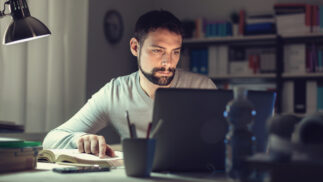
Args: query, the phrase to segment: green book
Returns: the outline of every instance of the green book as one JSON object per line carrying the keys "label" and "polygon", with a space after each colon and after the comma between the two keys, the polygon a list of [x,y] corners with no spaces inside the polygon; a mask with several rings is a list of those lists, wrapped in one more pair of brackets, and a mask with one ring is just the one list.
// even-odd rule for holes
{"label": "green book", "polygon": [[25,141],[20,139],[14,138],[10,138],[0,137],[0,149],[9,148],[19,148],[32,147],[36,147],[41,146],[41,142],[33,141]]}

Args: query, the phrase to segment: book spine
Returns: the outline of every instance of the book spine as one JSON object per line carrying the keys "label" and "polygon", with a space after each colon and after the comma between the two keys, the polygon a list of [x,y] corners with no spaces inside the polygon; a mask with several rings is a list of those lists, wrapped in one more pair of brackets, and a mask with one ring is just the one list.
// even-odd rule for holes
{"label": "book spine", "polygon": [[312,6],[308,4],[306,5],[305,24],[308,28],[309,27],[311,33],[312,31]]}
{"label": "book spine", "polygon": [[274,9],[279,8],[295,8],[304,7],[307,5],[303,3],[278,3],[274,5]]}
{"label": "book spine", "polygon": [[218,61],[217,56],[217,47],[215,46],[212,46],[208,47],[208,76],[212,78],[215,77],[216,77],[217,73],[217,66],[218,68],[217,61]]}
{"label": "book spine", "polygon": [[306,84],[306,103],[307,113],[314,113],[316,111],[317,107],[317,86],[316,81],[307,81]]}
{"label": "book spine", "polygon": [[322,72],[323,70],[323,59],[322,61],[323,57],[321,56],[323,56],[322,52],[323,54],[322,50],[323,52],[322,47],[319,47],[318,50],[318,60],[319,72]]}
{"label": "book spine", "polygon": [[323,85],[318,84],[317,89],[317,110],[319,111],[323,111]]}
{"label": "book spine", "polygon": [[190,56],[190,68],[192,72],[198,73],[199,68],[198,57],[198,51],[196,50],[192,50]]}
{"label": "book spine", "polygon": [[305,113],[306,111],[306,81],[304,80],[299,80],[294,82],[294,112],[297,113]]}
{"label": "book spine", "polygon": [[244,10],[240,10],[239,15],[239,35],[244,35],[245,21],[245,11]]}
{"label": "book spine", "polygon": [[311,62],[311,58],[310,54],[311,54],[310,50],[308,46],[306,46],[306,72],[309,73],[311,72],[311,64],[310,66]]}
{"label": "book spine", "polygon": [[220,46],[218,50],[219,50],[219,56],[218,54],[219,58],[219,74],[222,75],[227,75],[228,73],[228,46]]}
{"label": "book spine", "polygon": [[294,89],[293,91],[294,86],[294,82],[292,81],[287,81],[283,83],[282,100],[282,112],[287,113],[292,113],[293,111],[294,99]]}
{"label": "book spine", "polygon": [[208,53],[207,49],[204,49],[200,50],[201,57],[200,61],[201,61],[199,73],[206,75],[208,74]]}

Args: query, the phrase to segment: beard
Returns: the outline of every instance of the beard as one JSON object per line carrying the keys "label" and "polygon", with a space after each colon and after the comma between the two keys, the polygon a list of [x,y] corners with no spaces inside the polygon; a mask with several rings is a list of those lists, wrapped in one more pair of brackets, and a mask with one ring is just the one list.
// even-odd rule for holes
{"label": "beard", "polygon": [[144,71],[141,65],[141,49],[139,49],[138,61],[138,65],[139,69],[143,74],[146,78],[147,79],[154,84],[161,86],[166,86],[170,84],[173,79],[175,75],[175,72],[176,68],[168,68],[167,71],[168,71],[172,73],[171,76],[161,76],[159,77],[156,75],[158,71],[166,71],[166,70],[167,69],[163,67],[157,68],[153,68],[153,71],[152,69],[151,73]]}
{"label": "beard", "polygon": [[140,64],[139,63],[139,68],[145,77],[151,82],[157,85],[162,86],[166,86],[170,84],[174,77],[176,68],[168,68],[167,71],[168,71],[172,73],[171,76],[156,76],[157,72],[160,71],[166,71],[166,70],[167,69],[163,67],[159,68],[155,68],[150,72],[152,73],[145,72],[142,68]]}

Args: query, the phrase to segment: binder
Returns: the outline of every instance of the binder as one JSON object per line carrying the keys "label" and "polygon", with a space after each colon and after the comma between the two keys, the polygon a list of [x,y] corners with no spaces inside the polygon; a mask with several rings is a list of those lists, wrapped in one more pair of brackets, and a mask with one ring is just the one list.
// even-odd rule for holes
{"label": "binder", "polygon": [[294,112],[297,113],[305,113],[306,111],[306,81],[304,80],[298,80],[294,82]]}

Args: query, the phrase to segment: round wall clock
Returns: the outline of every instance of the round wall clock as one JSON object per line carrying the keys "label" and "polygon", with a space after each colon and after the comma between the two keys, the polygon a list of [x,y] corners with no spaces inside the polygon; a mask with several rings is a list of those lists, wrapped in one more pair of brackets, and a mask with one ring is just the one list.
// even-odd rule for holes
{"label": "round wall clock", "polygon": [[104,19],[104,30],[105,36],[108,42],[112,44],[114,44],[118,43],[121,39],[123,34],[123,30],[124,30],[122,17],[121,15],[118,11],[114,10],[110,10],[106,12]]}

